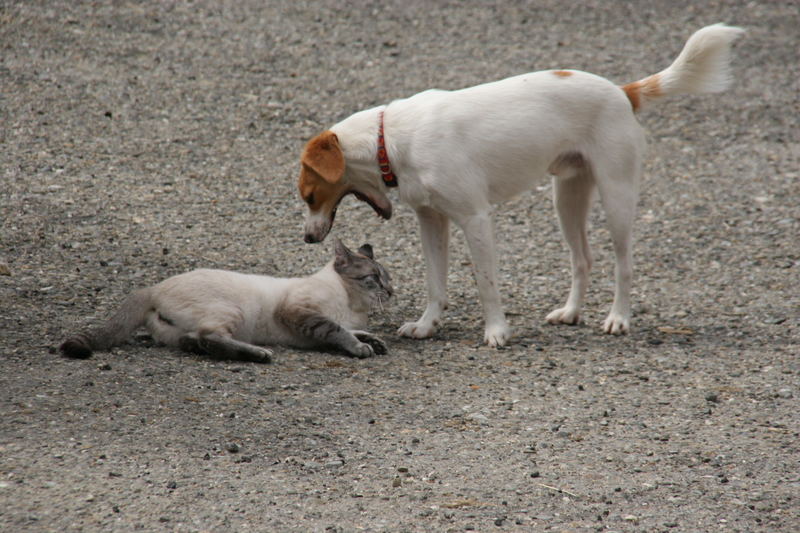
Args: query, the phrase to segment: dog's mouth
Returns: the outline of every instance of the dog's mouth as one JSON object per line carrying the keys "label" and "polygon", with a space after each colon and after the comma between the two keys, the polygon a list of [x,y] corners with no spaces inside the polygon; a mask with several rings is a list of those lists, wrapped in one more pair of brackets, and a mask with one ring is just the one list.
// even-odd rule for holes
{"label": "dog's mouth", "polygon": [[373,209],[377,216],[385,220],[389,220],[392,215],[392,206],[388,199],[384,197],[374,197],[368,194],[354,190],[350,190],[341,195],[326,219],[320,219],[318,214],[314,215],[311,211],[306,226],[305,242],[310,243],[322,242],[325,238],[333,226],[339,206],[344,197],[350,194],[354,195],[357,199],[366,203]]}
{"label": "dog's mouth", "polygon": [[[368,195],[355,190],[353,190],[346,194],[353,194],[357,199],[366,203],[374,210],[376,214],[385,220],[389,220],[391,218],[392,214],[391,204],[387,203],[386,205],[379,205],[373,198]],[[334,209],[334,215],[336,209]]]}

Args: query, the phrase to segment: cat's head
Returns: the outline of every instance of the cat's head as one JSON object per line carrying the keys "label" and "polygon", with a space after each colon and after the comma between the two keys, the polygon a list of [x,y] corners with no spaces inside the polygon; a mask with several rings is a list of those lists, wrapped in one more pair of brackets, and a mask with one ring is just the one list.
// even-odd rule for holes
{"label": "cat's head", "polygon": [[364,244],[355,252],[350,251],[338,238],[334,240],[334,269],[349,287],[357,290],[361,293],[368,295],[371,302],[380,305],[389,299],[393,292],[390,276],[384,267],[374,259],[373,250],[371,244]]}

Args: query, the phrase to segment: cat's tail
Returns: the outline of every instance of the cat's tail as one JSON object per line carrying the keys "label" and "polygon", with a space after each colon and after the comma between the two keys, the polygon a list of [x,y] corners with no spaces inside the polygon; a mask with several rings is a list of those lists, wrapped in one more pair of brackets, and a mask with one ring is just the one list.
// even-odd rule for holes
{"label": "cat's tail", "polygon": [[107,350],[126,341],[136,329],[144,324],[148,313],[153,307],[152,292],[148,289],[141,289],[129,295],[120,308],[105,324],[85,330],[70,337],[61,344],[60,350],[65,357],[84,359],[89,358],[94,350]]}
{"label": "cat's tail", "polygon": [[669,95],[711,93],[724,91],[730,84],[732,79],[730,68],[730,52],[732,43],[745,32],[741,28],[729,26],[720,23],[701,28],[689,38],[680,54],[668,68],[658,73],[621,87],[630,101],[635,112],[649,103]]}

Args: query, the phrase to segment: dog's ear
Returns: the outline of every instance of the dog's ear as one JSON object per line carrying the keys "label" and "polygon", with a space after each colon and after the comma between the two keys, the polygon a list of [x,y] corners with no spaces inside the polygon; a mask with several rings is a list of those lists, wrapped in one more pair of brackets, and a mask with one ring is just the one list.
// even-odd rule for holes
{"label": "dog's ear", "polygon": [[303,165],[313,171],[330,184],[335,184],[342,178],[345,168],[344,154],[339,144],[338,138],[335,133],[329,131],[325,131],[312,139],[308,142],[302,155],[301,161]]}

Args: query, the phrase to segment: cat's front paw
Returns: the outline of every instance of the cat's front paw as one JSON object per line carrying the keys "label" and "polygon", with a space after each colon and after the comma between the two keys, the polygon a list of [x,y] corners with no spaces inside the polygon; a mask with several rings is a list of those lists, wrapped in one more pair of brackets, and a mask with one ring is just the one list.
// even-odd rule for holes
{"label": "cat's front paw", "polygon": [[375,355],[375,351],[372,346],[366,343],[360,343],[347,351],[352,356],[361,359],[372,357]]}
{"label": "cat's front paw", "polygon": [[263,347],[259,347],[255,350],[253,352],[252,362],[264,364],[267,364],[272,362],[273,351]]}
{"label": "cat's front paw", "polygon": [[358,340],[371,346],[373,350],[375,355],[384,355],[388,353],[388,349],[386,344],[378,337],[370,333],[366,332],[355,332],[354,335]]}

